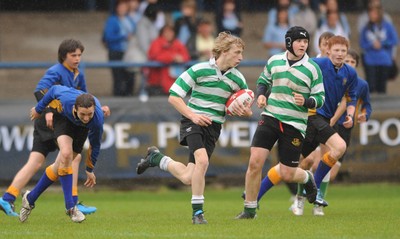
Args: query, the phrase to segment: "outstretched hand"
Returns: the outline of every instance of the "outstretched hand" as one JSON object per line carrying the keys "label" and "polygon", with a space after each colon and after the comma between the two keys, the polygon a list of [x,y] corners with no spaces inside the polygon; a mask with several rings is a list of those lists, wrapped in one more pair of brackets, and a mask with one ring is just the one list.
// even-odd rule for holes
{"label": "outstretched hand", "polygon": [[90,172],[86,171],[87,179],[85,183],[83,184],[87,187],[90,187],[91,188],[95,186],[96,184],[96,177],[94,173],[92,172]]}

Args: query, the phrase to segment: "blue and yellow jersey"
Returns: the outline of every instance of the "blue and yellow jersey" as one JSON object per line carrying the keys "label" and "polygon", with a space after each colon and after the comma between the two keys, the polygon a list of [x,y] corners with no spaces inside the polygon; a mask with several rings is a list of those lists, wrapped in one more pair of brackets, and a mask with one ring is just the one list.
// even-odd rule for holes
{"label": "blue and yellow jersey", "polygon": [[39,102],[35,108],[37,113],[42,113],[49,103],[54,100],[58,100],[61,106],[56,108],[59,113],[70,121],[74,124],[78,126],[82,126],[88,128],[89,132],[88,136],[90,144],[91,149],[90,160],[86,162],[87,168],[86,170],[90,172],[92,171],[97,161],[98,156],[100,151],[101,142],[103,131],[104,117],[100,102],[94,96],[95,102],[95,110],[93,118],[86,124],[82,123],[80,119],[76,117],[73,111],[76,99],[79,95],[87,93],[73,88],[57,85],[50,88],[49,90]]}
{"label": "blue and yellow jersey", "polygon": [[[77,89],[82,91],[87,92],[86,83],[84,74],[77,69],[71,69],[66,65],[58,63],[49,68],[41,79],[38,83],[34,92],[38,102],[48,90],[54,85],[61,85]],[[38,97],[36,92],[40,92],[40,97]]]}
{"label": "blue and yellow jersey", "polygon": [[354,68],[344,63],[343,66],[336,70],[335,67],[329,58],[314,58],[313,60],[318,64],[321,69],[323,77],[323,81],[325,92],[325,100],[324,104],[321,108],[317,109],[316,113],[330,119],[334,115],[339,103],[340,103],[343,96],[347,93],[350,100],[347,105],[356,105],[357,98],[356,89],[357,91],[358,78],[357,74]]}
{"label": "blue and yellow jersey", "polygon": [[[361,112],[366,114],[366,119],[368,120],[369,119],[372,112],[372,108],[370,102],[369,88],[368,83],[364,80],[360,78],[358,78],[358,82],[356,90],[357,94],[357,100],[355,113],[354,118],[354,124],[358,123],[357,122],[356,118],[357,119],[359,112]],[[343,121],[344,123],[347,113],[345,112],[339,119],[337,123],[340,125],[343,125]],[[347,101],[351,100],[346,96],[347,97]]]}

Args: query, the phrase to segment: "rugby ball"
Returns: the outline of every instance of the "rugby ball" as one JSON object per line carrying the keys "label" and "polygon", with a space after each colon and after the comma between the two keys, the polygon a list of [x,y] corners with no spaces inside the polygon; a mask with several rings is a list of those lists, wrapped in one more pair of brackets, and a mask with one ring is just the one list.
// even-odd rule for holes
{"label": "rugby ball", "polygon": [[233,107],[235,101],[239,101],[243,103],[245,106],[249,105],[251,106],[254,101],[254,93],[252,90],[248,89],[241,89],[230,96],[225,106],[225,110],[228,115],[232,115]]}

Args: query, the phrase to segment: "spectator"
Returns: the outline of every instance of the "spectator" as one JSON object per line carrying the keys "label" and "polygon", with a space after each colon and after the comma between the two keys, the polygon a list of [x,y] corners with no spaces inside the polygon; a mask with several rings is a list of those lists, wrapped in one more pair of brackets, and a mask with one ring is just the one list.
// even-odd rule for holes
{"label": "spectator", "polygon": [[350,36],[351,31],[350,28],[347,17],[344,13],[340,11],[337,0],[326,0],[325,3],[321,3],[320,5],[320,9],[319,22],[318,27],[319,27],[324,24],[328,21],[328,12],[337,12],[338,16],[338,21],[341,27],[344,31],[346,35],[341,35],[344,36]]}
{"label": "spectator", "polygon": [[267,23],[264,33],[263,39],[263,43],[264,47],[268,50],[268,58],[274,55],[286,51],[286,46],[284,41],[286,32],[289,28],[289,22],[288,9],[283,7],[279,8],[277,13],[277,17],[274,21],[274,24]]}
{"label": "spectator", "polygon": [[398,43],[398,39],[396,30],[394,26],[383,18],[383,11],[382,7],[370,6],[368,10],[369,22],[363,29],[360,36],[360,45],[363,51],[364,68],[367,82],[368,82],[370,88],[370,92],[386,93],[386,84],[389,77],[389,72],[393,62],[392,52],[394,47],[396,47]]}
{"label": "spectator", "polygon": [[211,22],[207,20],[202,20],[198,25],[196,35],[191,36],[187,44],[187,47],[192,61],[193,60],[205,61],[210,58],[212,54],[212,50],[214,46],[214,43],[213,26]]}
{"label": "spectator", "polygon": [[[165,16],[164,12],[159,9],[156,16],[155,21],[154,23],[158,30],[160,30],[166,23]],[[140,4],[138,11],[138,12],[142,17],[145,13],[145,11],[148,6],[148,5],[153,4],[158,6],[158,0],[143,0]]]}
{"label": "spectator", "polygon": [[[128,42],[133,30],[131,23],[127,16],[128,10],[128,4],[127,0],[117,0],[116,2],[115,13],[113,14],[107,19],[104,30],[103,39],[108,50],[108,55],[109,61],[122,61],[125,51],[127,50]],[[129,77],[126,70],[123,68],[112,68],[113,84],[113,92],[114,96],[125,96],[132,95],[133,91],[133,79]]]}
{"label": "spectator", "polygon": [[[292,0],[277,0],[276,7],[272,8],[268,11],[268,24],[270,25],[274,25],[276,22],[278,9],[283,8],[289,9],[288,10],[288,16],[291,17],[295,14],[298,10],[297,6],[293,5],[291,1]],[[292,20],[288,21],[291,22],[292,22]]]}
{"label": "spectator", "polygon": [[330,32],[323,32],[320,36],[318,40],[319,51],[320,53],[316,56],[317,58],[322,57],[328,57],[328,45],[329,47],[328,41],[330,38],[334,36],[334,34]]}
{"label": "spectator", "polygon": [[196,34],[197,28],[197,26],[201,19],[196,13],[196,1],[194,0],[184,0],[181,4],[181,16],[177,18],[174,24],[174,28],[176,36],[185,46],[191,36]]}
{"label": "spectator", "polygon": [[[317,17],[315,13],[312,9],[310,5],[310,0],[298,0],[297,3],[297,12],[292,15],[289,20],[289,26],[296,26],[294,25],[300,26],[304,28],[308,31],[310,35],[310,40],[313,37],[317,28]],[[311,49],[311,47],[309,47],[309,52]]]}
{"label": "spectator", "polygon": [[144,14],[139,11],[140,1],[141,0],[128,0],[128,15],[127,13],[128,18],[131,22],[135,32],[136,26],[137,24]]}
{"label": "spectator", "polygon": [[[127,49],[124,55],[123,60],[125,62],[132,62],[136,63],[145,62],[146,58],[143,59],[137,58],[141,56],[137,53],[137,44],[136,29],[141,17],[142,17],[138,10],[140,2],[139,0],[128,0],[128,12],[127,17],[132,28],[132,32],[130,37],[128,43]],[[137,68],[126,68],[128,76],[132,81],[132,94],[134,93],[136,78],[137,80]]]}
{"label": "spectator", "polygon": [[330,32],[336,35],[342,36],[349,40],[349,36],[348,34],[340,22],[339,18],[339,14],[337,11],[331,10],[333,11],[328,11],[326,14],[326,20],[317,30],[314,36],[314,51],[318,54],[320,54],[318,44],[318,40],[320,36],[323,32]]}
{"label": "spectator", "polygon": [[218,33],[224,31],[228,31],[232,34],[240,37],[243,28],[243,24],[241,19],[240,12],[237,8],[235,0],[224,0],[222,8],[221,7],[217,8],[216,17],[216,21]]}
{"label": "spectator", "polygon": [[[381,0],[369,0],[367,8],[359,15],[357,23],[357,31],[359,34],[368,23],[369,21],[368,12],[368,8],[373,7],[382,7],[382,5]],[[392,23],[392,19],[388,13],[384,11],[383,16],[384,20],[390,23]]]}
{"label": "spectator", "polygon": [[[159,37],[154,40],[151,44],[148,55],[148,59],[152,61],[156,61],[167,64],[179,63],[183,63],[189,61],[190,57],[188,52],[186,48],[179,40],[175,38],[175,34],[173,26],[166,24],[160,31]],[[168,95],[170,88],[177,78],[184,70],[183,68],[172,66],[163,66],[149,69],[149,74],[147,83],[149,95]],[[177,72],[178,69],[181,69],[180,72]]]}
{"label": "spectator", "polygon": [[[131,39],[127,53],[125,58],[123,59],[127,62],[144,63],[148,61],[147,53],[150,47],[152,41],[157,38],[159,31],[156,25],[156,20],[159,10],[157,4],[148,4],[148,5],[143,15],[137,24],[135,33]],[[147,101],[147,94],[145,91],[145,85],[147,80],[148,74],[148,68],[133,67],[129,69],[129,71],[141,76],[141,83],[139,91],[139,99],[144,102]]]}

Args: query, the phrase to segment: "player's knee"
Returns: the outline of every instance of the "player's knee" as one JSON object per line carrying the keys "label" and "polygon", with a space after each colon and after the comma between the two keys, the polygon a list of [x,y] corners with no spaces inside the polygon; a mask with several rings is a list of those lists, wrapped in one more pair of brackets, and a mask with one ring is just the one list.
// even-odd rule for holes
{"label": "player's knee", "polygon": [[336,159],[340,159],[338,158],[342,157],[345,152],[347,147],[346,148],[346,144],[344,140],[338,140],[338,141],[334,146],[333,150],[331,152],[331,156],[335,158]]}
{"label": "player's knee", "polygon": [[60,149],[59,153],[61,157],[61,160],[64,161],[72,160],[73,158],[73,151],[69,149]]}
{"label": "player's knee", "polygon": [[196,167],[203,170],[204,171],[206,171],[208,167],[209,163],[208,158],[199,158],[201,159],[196,159]]}

